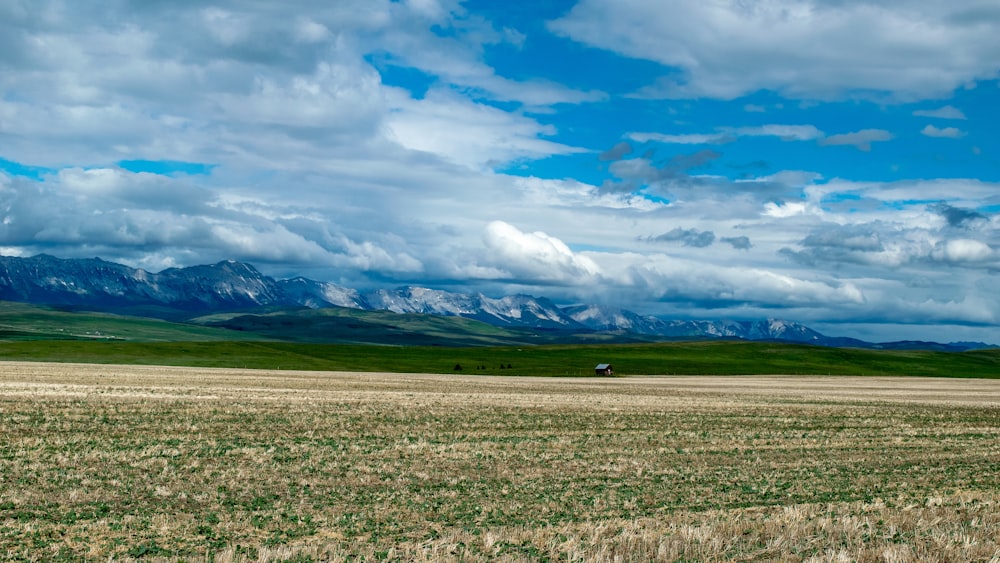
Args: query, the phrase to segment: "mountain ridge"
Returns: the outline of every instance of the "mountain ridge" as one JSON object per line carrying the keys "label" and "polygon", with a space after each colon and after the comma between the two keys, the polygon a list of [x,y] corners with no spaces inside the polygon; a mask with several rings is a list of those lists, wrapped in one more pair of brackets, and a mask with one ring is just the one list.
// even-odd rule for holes
{"label": "mountain ridge", "polygon": [[745,321],[719,320],[670,320],[603,305],[558,306],[547,298],[521,294],[492,298],[479,293],[469,294],[412,286],[364,291],[300,277],[278,280],[263,274],[252,265],[232,260],[153,272],[95,258],[64,259],[42,254],[27,258],[0,256],[0,300],[70,308],[123,313],[177,320],[223,311],[244,311],[250,314],[267,308],[304,307],[315,309],[331,307],[464,317],[500,327],[554,331],[629,334],[670,339],[731,339],[797,342],[824,346],[884,349],[931,349],[953,351],[990,347],[986,344],[965,342],[949,344],[926,342],[871,343],[849,338],[825,336],[801,324],[781,319]]}

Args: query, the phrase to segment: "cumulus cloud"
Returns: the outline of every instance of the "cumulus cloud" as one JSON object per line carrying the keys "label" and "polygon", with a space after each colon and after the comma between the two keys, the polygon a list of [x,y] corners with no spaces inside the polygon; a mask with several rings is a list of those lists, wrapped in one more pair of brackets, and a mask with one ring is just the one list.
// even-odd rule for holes
{"label": "cumulus cloud", "polygon": [[337,266],[356,268],[363,271],[377,272],[381,275],[388,275],[402,273],[418,273],[423,271],[424,267],[420,260],[407,253],[404,248],[392,248],[388,249],[374,240],[355,241],[343,236],[338,240],[344,252],[333,257],[332,262]]}
{"label": "cumulus cloud", "polygon": [[[112,18],[99,18],[87,2],[65,3],[42,0],[32,10],[47,17],[19,19],[14,12],[4,23],[14,27],[0,35],[9,39],[8,65],[0,77],[0,86],[8,95],[0,99],[0,142],[5,148],[4,158],[37,165],[105,165],[124,159],[167,159],[243,167],[265,163],[276,168],[322,166],[334,151],[316,151],[318,146],[337,147],[336,154],[352,161],[351,150],[394,142],[423,151],[493,143],[508,149],[486,157],[471,149],[453,159],[464,164],[502,166],[512,159],[565,153],[572,149],[544,139],[555,131],[522,114],[500,111],[482,100],[504,100],[541,111],[552,104],[600,100],[601,94],[576,92],[559,84],[505,79],[482,61],[483,45],[516,42],[517,33],[499,28],[454,3],[426,13],[418,3],[349,0],[333,4],[301,0],[282,7],[221,1],[209,7],[179,6],[169,10],[159,3],[134,4],[116,9]],[[474,95],[449,97],[443,90],[426,99],[405,99],[383,84],[374,63],[387,58],[438,76],[440,84]],[[417,126],[439,133],[425,142],[411,132]],[[434,26],[456,31],[445,37],[430,30]],[[493,127],[498,137],[484,136],[485,125]],[[446,107],[455,104],[452,119]],[[484,127],[469,127],[481,119]]]}
{"label": "cumulus cloud", "polygon": [[[915,268],[929,276],[948,275],[938,268],[945,264],[948,268],[978,270],[996,267],[998,255],[995,248],[999,233],[987,215],[941,203],[925,208],[923,214],[919,205],[912,205],[912,210],[893,220],[881,219],[868,222],[839,224],[827,222],[814,227],[796,245],[800,248],[784,247],[779,250],[780,254],[798,263],[811,267],[821,267],[826,264],[865,266],[882,279],[889,279],[896,276],[886,269]],[[951,291],[938,282],[914,285],[912,277],[903,275],[900,269],[899,280],[906,280],[910,286],[945,292]],[[962,290],[956,287],[953,291],[959,294]],[[952,281],[960,280],[962,276],[956,276]]]}
{"label": "cumulus cloud", "polygon": [[987,263],[996,264],[997,258],[997,251],[982,241],[970,239],[954,239],[943,241],[936,246],[932,254],[935,259],[955,264],[970,264],[975,265]]}
{"label": "cumulus cloud", "polygon": [[810,207],[808,203],[804,202],[767,202],[764,206],[763,215],[775,218],[787,218],[806,214],[810,212]]}
{"label": "cumulus cloud", "polygon": [[601,273],[600,269],[592,259],[574,252],[562,241],[543,232],[526,233],[503,221],[493,221],[487,225],[484,234],[484,241],[491,255],[483,258],[490,264],[508,273],[511,278],[541,283],[586,284],[592,283]]}
{"label": "cumulus cloud", "polygon": [[882,142],[891,140],[895,137],[888,131],[879,129],[866,129],[850,133],[834,135],[822,139],[818,142],[822,146],[853,146],[859,150],[866,152],[871,151],[871,144],[874,142]]}
{"label": "cumulus cloud", "polygon": [[632,57],[655,61],[678,70],[637,93],[649,98],[687,98],[706,97],[730,99],[761,90],[774,90],[785,96],[806,99],[830,99],[861,96],[887,96],[900,100],[940,97],[973,80],[996,78],[1000,41],[991,26],[968,26],[967,3],[941,3],[928,0],[880,5],[858,0],[831,2],[780,0],[762,3],[677,0],[665,11],[661,3],[649,1],[581,0],[564,16],[548,23],[551,30],[582,43]]}
{"label": "cumulus cloud", "polygon": [[57,250],[64,257],[100,257],[145,267],[182,265],[186,259],[200,263],[232,258],[262,264],[306,264],[393,272],[420,272],[423,265],[399,244],[384,249],[393,240],[390,235],[368,236],[368,240],[356,242],[343,233],[331,234],[325,227],[325,217],[308,217],[288,207],[255,205],[249,201],[230,201],[192,183],[189,178],[130,172],[120,169],[65,169],[41,182],[9,177],[0,182],[0,209],[4,209],[0,236],[6,243],[23,249],[27,254]]}
{"label": "cumulus cloud", "polygon": [[[511,204],[512,179],[491,172],[514,161],[583,151],[548,139],[558,132],[510,104],[542,114],[548,105],[601,99],[600,92],[580,92],[552,82],[505,79],[483,62],[483,45],[524,43],[524,36],[464,11],[460,2],[400,3],[381,0],[328,3],[299,0],[283,6],[220,1],[207,6],[135,3],[98,10],[87,4],[39,1],[26,11],[1,4],[0,96],[0,158],[33,164],[39,182],[0,174],[0,205],[5,211],[2,244],[27,253],[46,251],[64,256],[95,255],[136,265],[182,265],[231,258],[252,261],[277,274],[298,274],[311,267],[322,280],[333,272],[369,283],[365,271],[378,279],[431,277],[458,270],[446,243],[463,237],[477,239],[484,218],[473,209],[498,209]],[[383,83],[379,63],[412,66],[437,76],[434,86],[420,96]],[[181,179],[122,170],[113,163],[131,161],[188,163],[206,173]],[[602,204],[595,190],[574,192],[583,205]],[[616,197],[606,197],[604,204],[630,206]]]}

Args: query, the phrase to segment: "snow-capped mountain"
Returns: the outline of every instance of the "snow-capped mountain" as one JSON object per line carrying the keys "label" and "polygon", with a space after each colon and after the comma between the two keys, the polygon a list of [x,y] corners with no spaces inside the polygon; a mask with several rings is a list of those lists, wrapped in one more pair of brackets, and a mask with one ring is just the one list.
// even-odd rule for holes
{"label": "snow-capped mountain", "polygon": [[[800,324],[776,319],[761,321],[667,320],[610,307],[583,305],[561,308],[547,299],[522,294],[498,298],[417,287],[363,291],[299,277],[279,281],[264,275],[251,265],[233,261],[183,268],[173,268],[154,273],[98,259],[59,259],[45,254],[27,258],[0,256],[0,300],[100,311],[125,312],[175,319],[185,319],[216,312],[243,311],[251,313],[262,308],[302,307],[315,308],[337,307],[466,317],[498,326],[581,332],[591,331],[673,338],[729,338],[753,340],[782,340],[822,345],[885,348],[891,347],[928,348],[932,343],[907,343],[871,344],[847,338],[828,338]],[[977,342],[938,346],[951,350],[979,347]]]}
{"label": "snow-capped mountain", "polygon": [[573,320],[593,330],[601,331],[622,332],[651,335],[664,334],[664,330],[669,330],[670,326],[668,322],[653,316],[645,316],[621,309],[597,305],[575,305],[563,309]]}
{"label": "snow-capped mountain", "polygon": [[252,266],[234,261],[225,261],[212,265],[167,269],[157,274],[98,259],[65,260],[46,255],[39,255],[31,258],[0,257],[0,299],[50,305],[99,309],[157,306],[184,311],[205,311],[270,305],[280,301],[281,295],[273,279],[264,276]]}
{"label": "snow-capped mountain", "polygon": [[97,259],[59,259],[45,254],[28,258],[0,257],[0,300],[18,301],[46,305],[115,311],[143,309],[145,313],[174,318],[221,311],[250,310],[260,307],[279,307],[302,306],[313,308],[342,307],[366,310],[387,310],[399,313],[418,313],[459,316],[480,320],[494,325],[542,328],[583,328],[549,300],[523,295],[508,296],[496,299],[479,294],[474,295],[414,287],[375,290],[366,292],[300,277],[280,281],[264,275],[251,265],[233,261],[182,268],[173,268],[155,273]]}
{"label": "snow-capped mountain", "polygon": [[472,316],[478,311],[478,305],[475,296],[417,287],[406,287],[391,290],[385,289],[379,289],[365,294],[371,309],[378,310],[386,310],[398,313],[419,313],[458,316]]}
{"label": "snow-capped mountain", "polygon": [[466,317],[501,326],[524,326],[538,328],[583,328],[550,300],[524,295],[516,295],[493,299],[480,294],[465,294],[415,287],[405,287],[392,290],[379,289],[364,295],[371,309],[387,310],[399,313],[423,313]]}
{"label": "snow-capped mountain", "polygon": [[823,335],[800,324],[778,319],[769,319],[765,321],[755,321],[741,324],[746,327],[746,334],[743,338],[754,340],[773,339],[809,343],[818,343],[825,339]]}
{"label": "snow-capped mountain", "polygon": [[538,328],[564,328],[573,329],[582,327],[561,309],[549,300],[544,298],[537,298],[525,295],[515,295],[496,299],[484,299],[485,303],[484,311],[495,318],[503,320],[510,324],[516,324]]}
{"label": "snow-capped mountain", "polygon": [[327,282],[319,282],[301,277],[278,281],[277,285],[286,301],[311,308],[321,308],[333,306],[368,310],[372,309],[366,298],[357,290],[340,286]]}
{"label": "snow-capped mountain", "polygon": [[664,320],[656,317],[639,315],[633,312],[616,308],[593,305],[579,305],[564,309],[574,320],[593,330],[600,331],[609,331],[680,338],[735,338],[751,340],[783,340],[801,342],[822,343],[824,336],[802,325],[783,320],[773,319],[762,321],[734,321]]}

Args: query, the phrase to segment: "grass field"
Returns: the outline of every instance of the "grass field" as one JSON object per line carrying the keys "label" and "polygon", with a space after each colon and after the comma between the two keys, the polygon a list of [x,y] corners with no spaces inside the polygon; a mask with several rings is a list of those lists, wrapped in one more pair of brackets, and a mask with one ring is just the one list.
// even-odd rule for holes
{"label": "grass field", "polygon": [[149,318],[132,317],[93,312],[68,312],[52,308],[13,302],[0,301],[0,341],[70,341],[74,340],[95,341],[198,341],[263,340],[262,336],[237,331],[171,322]]}
{"label": "grass field", "polygon": [[387,345],[402,346],[511,346],[563,342],[635,341],[639,337],[508,328],[502,328],[460,317],[425,314],[399,314],[387,311],[366,311],[336,307],[319,309],[296,308],[271,311],[260,309],[252,311],[220,313],[189,319],[182,311],[150,308],[117,311],[122,314],[63,309],[23,303],[0,301],[0,341],[55,341],[76,340],[138,343],[154,342],[280,341],[285,342]]}
{"label": "grass field", "polygon": [[899,375],[990,378],[1000,377],[1000,349],[955,353],[924,351],[879,351],[820,347],[778,343],[717,341],[644,344],[560,345],[510,347],[456,347],[378,346],[359,344],[314,344],[279,342],[184,342],[50,341],[0,342],[0,361],[15,360],[290,370],[354,371],[409,373],[452,373],[474,375],[565,376],[588,376],[597,363],[613,363],[616,373],[624,375],[666,374],[671,375]]}
{"label": "grass field", "polygon": [[922,561],[987,561],[1000,556],[1000,381],[971,379],[848,377],[642,377],[602,379],[336,373],[0,362],[0,558],[7,560],[281,561],[404,560],[701,561],[705,560]]}

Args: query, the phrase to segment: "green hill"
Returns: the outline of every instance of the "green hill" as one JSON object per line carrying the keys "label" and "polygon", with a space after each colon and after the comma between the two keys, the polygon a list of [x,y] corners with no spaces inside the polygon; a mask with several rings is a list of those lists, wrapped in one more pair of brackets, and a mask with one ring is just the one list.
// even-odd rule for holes
{"label": "green hill", "polygon": [[764,342],[724,341],[637,343],[602,341],[616,336],[505,329],[463,318],[333,308],[284,310],[258,314],[235,313],[217,314],[183,323],[99,313],[73,312],[15,303],[0,302],[0,360],[17,360],[278,369],[451,373],[554,376],[592,376],[595,364],[611,362],[619,375],[707,374],[902,375],[1000,378],[1000,349],[959,353],[921,350],[879,351]]}
{"label": "green hill", "polygon": [[26,341],[0,343],[0,360],[16,360],[297,370],[361,371],[408,373],[451,373],[523,376],[593,376],[596,363],[612,362],[617,375],[758,375],[777,374],[800,375],[895,375],[1000,378],[1000,350],[957,353],[926,351],[877,351],[815,347],[802,345],[749,342],[698,342],[609,345],[550,345],[510,347],[379,346],[356,344],[316,344],[254,341],[200,342]]}
{"label": "green hill", "polygon": [[324,343],[361,343],[387,345],[426,346],[480,346],[514,344],[537,344],[573,336],[566,334],[547,337],[542,333],[525,329],[508,329],[465,318],[423,314],[400,314],[387,311],[367,311],[337,307],[318,309],[287,309],[264,313],[232,313],[216,314],[197,318],[190,321],[204,326],[223,328],[239,332],[256,334],[269,339],[291,342]]}
{"label": "green hill", "polygon": [[69,311],[20,303],[0,301],[0,341],[51,340],[85,340],[145,342],[164,341],[207,341],[262,340],[258,335],[219,328],[172,322],[149,318],[124,316],[105,313]]}

